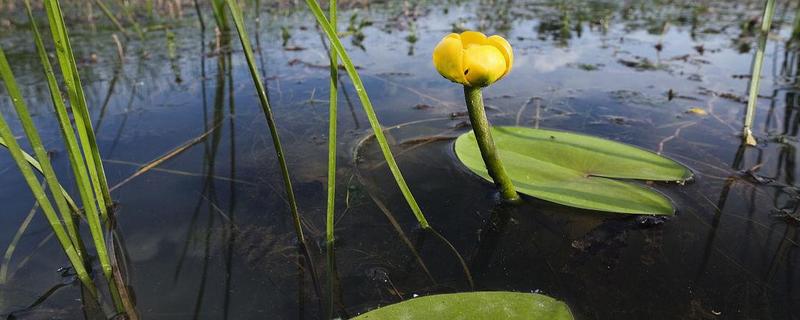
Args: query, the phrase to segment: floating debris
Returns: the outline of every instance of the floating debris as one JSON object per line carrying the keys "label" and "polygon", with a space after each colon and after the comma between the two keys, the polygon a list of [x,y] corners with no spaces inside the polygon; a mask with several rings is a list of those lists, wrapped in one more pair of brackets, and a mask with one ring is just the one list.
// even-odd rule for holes
{"label": "floating debris", "polygon": [[698,107],[692,107],[685,111],[686,114],[698,115],[699,116],[704,116],[708,115],[708,113],[705,109]]}

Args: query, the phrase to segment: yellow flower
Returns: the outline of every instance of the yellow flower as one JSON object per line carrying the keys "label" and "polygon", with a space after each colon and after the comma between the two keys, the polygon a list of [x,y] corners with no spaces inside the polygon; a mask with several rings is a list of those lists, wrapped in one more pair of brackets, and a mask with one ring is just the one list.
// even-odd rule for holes
{"label": "yellow flower", "polygon": [[504,38],[497,35],[487,37],[482,33],[474,31],[466,31],[460,34],[452,33],[443,38],[435,48],[433,52],[433,63],[439,73],[444,77],[452,81],[466,86],[483,87],[490,85],[503,77],[510,72],[513,64],[513,51],[509,43]]}

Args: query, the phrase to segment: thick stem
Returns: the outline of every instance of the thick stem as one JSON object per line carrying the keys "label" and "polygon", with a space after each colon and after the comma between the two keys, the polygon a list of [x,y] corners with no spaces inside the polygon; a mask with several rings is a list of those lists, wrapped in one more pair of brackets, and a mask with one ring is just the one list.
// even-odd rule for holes
{"label": "thick stem", "polygon": [[481,154],[487,169],[488,173],[500,190],[501,196],[506,200],[517,200],[519,197],[511,180],[508,176],[497,153],[492,137],[490,125],[486,116],[481,89],[480,87],[464,86],[465,97],[470,119]]}

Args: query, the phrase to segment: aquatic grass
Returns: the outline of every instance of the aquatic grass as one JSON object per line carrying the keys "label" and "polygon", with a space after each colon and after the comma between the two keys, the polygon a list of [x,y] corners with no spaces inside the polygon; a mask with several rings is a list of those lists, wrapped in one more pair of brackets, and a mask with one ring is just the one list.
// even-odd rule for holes
{"label": "aquatic grass", "polygon": [[200,7],[198,0],[193,0],[193,4],[200,26],[201,31],[205,32],[205,24]]}
{"label": "aquatic grass", "polygon": [[122,8],[122,11],[128,21],[132,25],[140,40],[144,40],[145,36],[140,26],[134,17],[132,12],[128,5],[121,0],[117,0],[118,6]]}
{"label": "aquatic grass", "polygon": [[747,106],[742,134],[744,141],[747,145],[756,145],[757,142],[752,133],[752,125],[755,111],[757,104],[762,66],[764,58],[764,53],[775,9],[775,0],[767,0],[762,17],[762,21],[758,41],[758,45],[754,54],[751,67],[751,75],[750,79]]}
{"label": "aquatic grass", "polygon": [[[112,202],[108,189],[108,185],[93,130],[85,97],[67,30],[58,0],[46,0],[44,3],[50,26],[52,37],[55,44],[56,54],[67,91],[71,107],[73,111],[75,124],[77,130],[81,148],[86,161],[90,180],[102,218],[107,220],[107,210]],[[59,123],[65,125],[64,119],[59,113]],[[55,97],[55,93],[50,95]]]}
{"label": "aquatic grass", "polygon": [[[24,178],[37,202],[39,203],[46,218],[57,238],[63,250],[81,282],[85,285],[96,298],[97,290],[89,275],[87,270],[84,265],[78,249],[73,243],[64,226],[60,221],[56,212],[46,194],[43,186],[39,182],[29,163],[25,159],[22,149],[15,138],[4,116],[0,112],[0,135],[5,141],[11,155]],[[16,82],[14,79],[2,48],[0,48],[0,73],[2,73],[4,83],[8,87]],[[8,90],[10,98],[15,102],[22,101],[22,98],[17,90]]]}
{"label": "aquatic grass", "polygon": [[[69,206],[73,213],[80,215],[81,212],[77,205],[67,192],[63,187],[64,186],[59,185],[59,189],[62,195]],[[26,161],[35,169],[41,174],[43,175],[44,173],[38,161],[32,156],[23,150],[23,155]],[[8,145],[2,137],[0,137],[0,145],[8,149]]]}
{"label": "aquatic grass", "polygon": [[253,80],[260,103],[269,128],[276,154],[278,158],[286,194],[293,220],[294,227],[298,242],[304,248],[307,254],[307,244],[298,210],[297,201],[293,189],[289,171],[282,145],[278,133],[277,128],[266,92],[264,85],[257,70],[252,48],[244,24],[244,20],[241,10],[235,0],[225,0],[231,12],[238,34],[252,79]]}
{"label": "aquatic grass", "polygon": [[[50,189],[57,208],[66,226],[66,230],[73,245],[78,247],[82,247],[77,227],[73,218],[72,212],[63,196],[58,192],[60,184],[50,162],[49,156],[44,146],[38,131],[34,125],[26,104],[18,87],[13,73],[2,48],[0,48],[0,73],[15,110],[30,145],[33,149],[47,184],[51,186]],[[13,142],[4,138],[9,145]],[[81,251],[77,251],[79,255],[83,255]]]}
{"label": "aquatic grass", "polygon": [[126,37],[128,36],[128,32],[124,26],[120,22],[102,0],[94,0],[93,2],[99,7],[104,14],[121,33]]}
{"label": "aquatic grass", "polygon": [[340,58],[355,88],[381,150],[383,155],[386,160],[392,174],[405,199],[416,218],[420,226],[424,229],[429,229],[430,225],[421,210],[409,188],[398,166],[383,132],[382,126],[377,118],[366,90],[355,67],[337,35],[336,31],[324,14],[319,4],[316,0],[306,0],[307,5],[315,17],[322,30],[323,30],[331,43],[332,49]]}
{"label": "aquatic grass", "polygon": [[224,32],[229,30],[229,25],[224,11],[226,0],[211,0],[212,12],[213,12],[216,24],[219,31]]}
{"label": "aquatic grass", "polygon": [[[69,115],[61,97],[62,96],[40,34],[32,15],[29,2],[26,0],[26,6],[31,23],[38,53],[43,67],[63,138],[70,158],[70,165],[74,174],[83,205],[90,232],[101,267],[114,303],[118,311],[124,311],[124,306],[120,296],[105,242],[102,221],[110,222],[108,211],[111,204],[111,200],[104,170],[97,145],[76,65],[60,6],[57,0],[46,0],[45,6],[54,42],[56,46],[56,53],[67,90],[79,139],[76,139]],[[80,149],[77,141],[80,140]]]}
{"label": "aquatic grass", "polygon": [[[336,180],[337,143],[338,75],[338,57],[335,50],[328,50],[330,61],[329,106],[328,160],[326,218],[326,255],[328,274],[328,318],[333,318],[334,300],[334,282],[335,266],[334,243]],[[330,0],[328,16],[332,27],[335,33],[337,28],[337,4],[336,0]]]}

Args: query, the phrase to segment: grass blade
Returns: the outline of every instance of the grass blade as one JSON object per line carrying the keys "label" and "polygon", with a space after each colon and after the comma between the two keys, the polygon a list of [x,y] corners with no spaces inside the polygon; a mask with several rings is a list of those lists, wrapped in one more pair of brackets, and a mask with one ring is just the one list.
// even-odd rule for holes
{"label": "grass blade", "polygon": [[270,131],[281,169],[288,200],[293,217],[294,227],[299,241],[305,246],[305,239],[295,197],[293,190],[288,168],[274,118],[272,114],[271,107],[266,94],[266,90],[257,71],[252,49],[244,25],[242,13],[235,0],[226,0],[232,15],[247,62],[260,102],[263,111]]}
{"label": "grass blade", "polygon": [[381,125],[377,118],[365,88],[356,69],[331,24],[325,16],[319,4],[316,0],[306,0],[307,5],[311,10],[317,21],[320,26],[326,34],[334,50],[340,58],[356,90],[384,157],[396,182],[407,202],[422,228],[429,230],[430,226],[419,207],[404,178],[396,162],[386,139]]}
{"label": "grass blade", "polygon": [[45,6],[56,50],[56,54],[68,93],[70,104],[75,114],[74,119],[84,156],[86,160],[92,185],[102,218],[106,218],[106,212],[111,200],[103,167],[93,130],[86,101],[66,27],[58,0],[45,0]]}
{"label": "grass blade", "polygon": [[757,104],[761,73],[767,39],[768,37],[775,8],[775,0],[767,0],[763,14],[758,43],[753,59],[751,69],[751,75],[749,87],[748,101],[743,130],[743,137],[747,145],[756,145],[756,140],[752,133],[752,124]]}
{"label": "grass blade", "polygon": [[[335,267],[334,244],[335,204],[335,199],[337,147],[337,135],[338,65],[338,57],[335,50],[329,50],[330,62],[330,74],[329,115],[328,168],[326,216],[326,255],[328,274],[328,319],[333,318],[334,306],[334,287]],[[337,13],[337,4],[336,0],[329,0],[329,18],[335,32],[336,29]]]}
{"label": "grass blade", "polygon": [[[36,200],[40,205],[65,254],[73,267],[82,283],[97,297],[97,290],[88,274],[75,246],[74,246],[59,219],[42,186],[36,179],[35,174],[28,163],[25,159],[23,152],[13,135],[4,116],[0,112],[0,135],[5,141],[12,156]],[[12,97],[12,99],[18,99],[21,97]]]}
{"label": "grass blade", "polygon": [[[118,311],[123,311],[124,307],[122,302],[113,277],[113,272],[106,245],[101,219],[108,220],[107,209],[112,202],[110,196],[103,166],[92,127],[91,121],[69,38],[61,9],[58,0],[46,0],[44,3],[56,49],[56,54],[67,89],[71,107],[74,113],[74,118],[85,163],[78,155],[77,148],[73,147],[68,150],[72,155],[71,162],[79,163],[87,169],[93,192],[84,189],[85,200],[95,201],[84,201],[84,207],[89,228],[102,269],[115,305]],[[72,131],[68,131],[61,127],[66,140],[73,135]],[[56,91],[51,87],[51,97],[55,98]],[[64,126],[65,120],[59,115],[59,121]],[[96,213],[95,204],[99,209],[99,214]],[[85,183],[79,187],[88,187]]]}
{"label": "grass blade", "polygon": [[[65,200],[73,212],[80,215],[80,210],[77,205],[67,192],[63,187],[59,185],[60,191]],[[43,175],[44,174],[42,170],[41,166],[37,160],[27,152],[23,151],[23,155],[26,161],[36,170]],[[0,136],[0,143],[3,147],[8,148],[8,146],[4,139]]]}
{"label": "grass blade", "polygon": [[[0,48],[0,76],[3,80],[8,93],[12,98],[12,102],[21,124],[30,144],[33,149],[41,168],[47,184],[51,186],[50,190],[59,212],[66,226],[67,232],[73,244],[78,248],[82,248],[80,236],[71,211],[66,202],[65,198],[58,193],[58,186],[62,185],[58,181],[58,180],[50,162],[48,154],[43,144],[40,136],[34,124],[27,107],[17,85],[15,78],[2,48]],[[84,253],[78,250],[78,254],[82,256]]]}
{"label": "grass blade", "polygon": [[303,233],[302,224],[297,205],[297,201],[293,189],[288,167],[278,133],[277,127],[272,112],[266,90],[257,69],[253,52],[244,24],[244,20],[241,10],[235,0],[225,0],[231,12],[238,34],[252,79],[256,88],[262,110],[266,119],[275,150],[276,154],[278,158],[285,189],[293,220],[294,227],[298,242],[308,264],[315,290],[318,296],[321,295],[313,260],[308,248],[308,244]]}
{"label": "grass blade", "polygon": [[229,26],[224,12],[225,4],[226,0],[211,0],[212,9],[218,29],[221,31],[229,31]]}
{"label": "grass blade", "polygon": [[110,10],[102,1],[103,0],[94,0],[94,2],[101,10],[106,16],[124,36],[128,37],[128,33],[127,31],[121,24],[118,20]]}
{"label": "grass blade", "polygon": [[[140,40],[144,40],[145,38],[144,34],[141,28],[137,22],[136,21],[131,10],[128,5],[127,5],[120,0],[117,0],[118,6],[121,7],[123,12],[127,19],[133,26],[134,30],[137,34],[139,36]],[[103,1],[101,0],[96,0],[99,1]]]}

